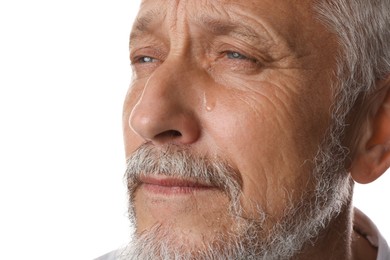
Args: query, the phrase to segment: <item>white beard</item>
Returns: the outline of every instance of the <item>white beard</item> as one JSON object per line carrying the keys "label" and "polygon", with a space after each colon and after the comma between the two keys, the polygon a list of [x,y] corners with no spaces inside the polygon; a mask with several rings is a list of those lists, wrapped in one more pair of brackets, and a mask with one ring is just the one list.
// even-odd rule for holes
{"label": "white beard", "polygon": [[[120,259],[124,260],[135,259],[175,259],[179,260],[202,259],[290,259],[301,250],[303,246],[315,238],[326,228],[330,221],[338,215],[343,207],[350,199],[352,192],[352,183],[347,174],[340,173],[340,161],[329,160],[328,156],[334,146],[327,145],[327,151],[319,150],[316,159],[316,166],[313,172],[316,185],[315,190],[308,195],[304,195],[299,202],[291,203],[286,208],[282,218],[276,222],[265,225],[272,226],[271,230],[263,230],[264,223],[269,220],[259,204],[257,205],[259,219],[248,219],[242,217],[242,209],[239,201],[240,187],[239,182],[232,177],[237,173],[232,173],[230,168],[221,162],[214,163],[207,160],[196,158],[187,152],[176,147],[169,147],[165,152],[157,151],[151,145],[145,144],[128,161],[127,177],[128,181],[130,200],[129,212],[131,220],[136,227],[135,213],[132,204],[138,176],[145,172],[155,172],[166,174],[175,172],[175,176],[192,177],[197,177],[224,188],[231,201],[230,214],[234,224],[230,232],[205,238],[203,243],[199,245],[186,241],[184,237],[179,237],[172,233],[172,227],[165,225],[156,226],[141,234],[134,234],[132,240],[122,253]],[[208,171],[212,172],[212,176],[205,177]]]}

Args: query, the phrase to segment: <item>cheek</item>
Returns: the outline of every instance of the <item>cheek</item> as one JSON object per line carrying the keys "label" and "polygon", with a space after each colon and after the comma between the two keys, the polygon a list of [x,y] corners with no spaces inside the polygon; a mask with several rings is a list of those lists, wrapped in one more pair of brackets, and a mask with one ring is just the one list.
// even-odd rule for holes
{"label": "cheek", "polygon": [[[325,130],[326,121],[319,111],[310,110],[307,103],[301,103],[298,97],[292,93],[284,93],[273,84],[261,83],[262,92],[258,91],[235,91],[226,95],[220,94],[214,110],[209,115],[208,131],[218,145],[219,153],[226,155],[233,166],[241,173],[244,184],[242,198],[243,205],[247,210],[248,214],[254,214],[257,204],[261,205],[265,211],[275,216],[280,215],[288,202],[287,199],[297,200],[301,194],[294,191],[302,191],[302,187],[307,184],[313,166],[311,162],[321,141]],[[313,120],[312,113],[316,114],[319,119]]]}

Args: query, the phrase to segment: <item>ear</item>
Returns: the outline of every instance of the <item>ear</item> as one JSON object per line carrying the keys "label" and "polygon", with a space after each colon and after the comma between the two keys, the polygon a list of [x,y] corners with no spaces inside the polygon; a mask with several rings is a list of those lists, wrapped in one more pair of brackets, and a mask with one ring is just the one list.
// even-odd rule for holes
{"label": "ear", "polygon": [[361,131],[357,145],[357,149],[354,153],[350,169],[352,177],[356,182],[364,184],[372,182],[382,175],[390,166],[390,75],[386,80],[380,81],[378,87],[379,91],[370,101],[369,109],[363,122],[359,129]]}

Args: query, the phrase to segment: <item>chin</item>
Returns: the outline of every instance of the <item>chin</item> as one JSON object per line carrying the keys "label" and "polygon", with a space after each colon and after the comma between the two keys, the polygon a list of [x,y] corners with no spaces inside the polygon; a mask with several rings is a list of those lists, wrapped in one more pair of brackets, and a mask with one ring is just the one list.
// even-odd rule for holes
{"label": "chin", "polygon": [[133,223],[136,228],[136,235],[141,236],[148,232],[154,232],[161,237],[167,237],[173,243],[181,245],[181,243],[194,245],[201,244],[206,240],[211,241],[224,234],[235,232],[237,220],[233,217],[238,215],[237,210],[232,209],[231,202],[228,196],[224,193],[216,189],[199,191],[186,194],[169,194],[171,195],[153,193],[141,188],[136,191],[133,202],[134,210]]}
{"label": "chin", "polygon": [[239,251],[245,247],[239,245],[244,241],[231,231],[214,230],[211,226],[208,232],[190,229],[178,229],[172,224],[165,224],[157,224],[144,232],[134,235],[132,241],[123,253],[123,259],[211,259],[245,259],[241,257],[248,254],[243,251]]}

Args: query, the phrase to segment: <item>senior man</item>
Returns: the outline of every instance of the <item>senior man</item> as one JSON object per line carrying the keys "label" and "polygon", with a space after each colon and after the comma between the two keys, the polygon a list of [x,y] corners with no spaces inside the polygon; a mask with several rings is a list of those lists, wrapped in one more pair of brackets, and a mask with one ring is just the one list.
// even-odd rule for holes
{"label": "senior man", "polygon": [[136,230],[131,242],[126,248],[111,253],[99,259],[390,259],[389,248],[372,222],[352,205],[353,182],[370,183],[385,172],[390,163],[390,3],[385,0],[143,0],[130,37],[130,54],[133,77],[125,102],[123,115],[125,148],[128,162],[126,176],[129,193],[129,216]]}

